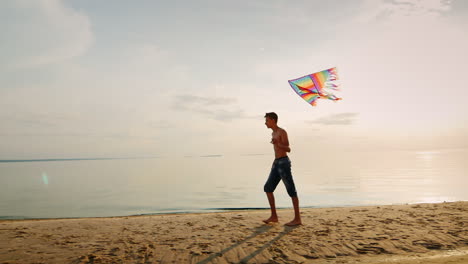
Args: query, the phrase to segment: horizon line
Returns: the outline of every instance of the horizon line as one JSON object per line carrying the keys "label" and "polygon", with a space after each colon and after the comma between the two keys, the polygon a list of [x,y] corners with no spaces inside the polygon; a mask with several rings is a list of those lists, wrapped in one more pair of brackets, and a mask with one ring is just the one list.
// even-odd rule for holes
{"label": "horizon line", "polygon": [[[98,157],[92,158],[54,158],[32,159],[0,159],[0,163],[7,163],[28,162],[43,162],[66,161],[75,161],[98,160],[114,160],[137,159],[153,159],[164,158],[168,156],[148,156],[146,157],[110,157],[96,158]],[[182,157],[186,157],[194,158],[192,157],[205,158],[215,158],[224,157],[224,154],[211,154],[207,155],[201,155],[195,156],[187,155]],[[262,156],[267,154],[239,154],[239,156]]]}
{"label": "horizon line", "polygon": [[161,158],[159,157],[114,157],[110,158],[58,158],[38,159],[10,159],[0,160],[0,163],[19,162],[42,162],[61,161],[69,161],[90,160],[108,160],[129,159],[148,159]]}

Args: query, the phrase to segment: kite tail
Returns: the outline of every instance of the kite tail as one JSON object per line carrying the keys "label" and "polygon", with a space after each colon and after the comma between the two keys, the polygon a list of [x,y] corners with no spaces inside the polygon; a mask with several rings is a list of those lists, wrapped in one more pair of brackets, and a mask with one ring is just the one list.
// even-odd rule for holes
{"label": "kite tail", "polygon": [[334,101],[342,100],[342,98],[339,98],[332,94],[328,94],[326,98]]}
{"label": "kite tail", "polygon": [[335,83],[334,83],[330,81],[331,82],[327,82],[325,85],[325,89],[326,88],[338,91],[339,89],[339,84]]}
{"label": "kite tail", "polygon": [[340,90],[338,89],[339,85],[338,80],[339,79],[336,68],[333,68],[326,70],[328,74],[328,77],[325,83],[325,88],[331,89],[334,90]]}
{"label": "kite tail", "polygon": [[334,68],[331,68],[327,70],[329,74],[330,78],[330,79],[334,80],[338,80],[338,76],[336,67],[332,67]]}

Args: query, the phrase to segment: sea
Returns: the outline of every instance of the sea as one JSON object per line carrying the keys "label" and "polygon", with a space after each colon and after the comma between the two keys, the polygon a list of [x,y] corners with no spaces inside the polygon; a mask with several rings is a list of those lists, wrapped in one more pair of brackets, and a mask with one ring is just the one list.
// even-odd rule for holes
{"label": "sea", "polygon": [[[212,212],[259,209],[269,209],[263,186],[269,174],[274,157],[270,154],[250,154],[246,155],[219,155],[131,158],[83,158],[33,160],[0,160],[0,219],[28,219],[102,217],[141,215]],[[406,151],[365,151],[312,156],[291,154],[292,171],[302,208],[312,208],[377,205],[428,203],[468,201],[468,149],[448,149],[444,150]],[[281,182],[275,192],[277,208],[292,208],[292,202]]]}

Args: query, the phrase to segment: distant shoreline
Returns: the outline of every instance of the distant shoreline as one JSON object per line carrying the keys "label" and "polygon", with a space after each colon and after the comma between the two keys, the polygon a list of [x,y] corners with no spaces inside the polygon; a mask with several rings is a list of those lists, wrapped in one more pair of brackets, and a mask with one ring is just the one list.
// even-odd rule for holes
{"label": "distant shoreline", "polygon": [[[81,161],[104,160],[120,160],[143,159],[155,159],[164,158],[164,156],[152,156],[148,157],[121,157],[99,158],[56,158],[34,159],[0,159],[0,163],[11,163],[32,162],[43,162],[66,161]],[[188,155],[181,157],[190,158],[197,158],[195,157],[204,158],[214,158],[225,157],[225,154],[209,154],[205,155],[200,155],[196,156]],[[264,156],[268,154],[239,154],[239,156]]]}
{"label": "distant shoreline", "polygon": [[0,163],[5,163],[24,162],[41,162],[62,161],[73,161],[94,160],[115,160],[136,159],[151,159],[160,158],[158,157],[128,157],[126,158],[71,158],[61,159],[57,158],[45,159],[18,159],[0,160]]}
{"label": "distant shoreline", "polygon": [[[173,209],[164,209],[154,212],[137,214],[119,215],[95,216],[73,216],[43,217],[21,216],[16,216],[0,215],[0,223],[3,221],[17,221],[56,220],[79,219],[92,219],[117,218],[151,216],[178,215],[182,216],[185,215],[197,215],[201,214],[224,213],[246,212],[261,211],[269,210],[269,207],[228,207],[226,208],[216,208],[182,209],[171,208]],[[303,206],[300,208],[304,210],[317,209],[329,209],[369,207],[390,206],[415,206],[427,203],[396,203],[394,204],[377,204],[345,205],[323,206]],[[460,200],[458,201],[438,202],[430,204],[460,203],[468,203],[468,201]],[[293,209],[290,207],[277,207],[278,210],[288,210]]]}

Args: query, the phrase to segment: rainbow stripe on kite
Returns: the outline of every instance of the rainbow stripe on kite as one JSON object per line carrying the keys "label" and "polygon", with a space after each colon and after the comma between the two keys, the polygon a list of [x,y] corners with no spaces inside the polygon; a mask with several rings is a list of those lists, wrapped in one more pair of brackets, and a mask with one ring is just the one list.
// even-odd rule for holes
{"label": "rainbow stripe on kite", "polygon": [[337,97],[333,94],[324,90],[327,89],[338,90],[338,86],[337,82],[338,78],[336,67],[329,69],[308,75],[295,79],[288,81],[293,90],[306,101],[313,106],[317,106],[316,105],[317,100],[321,98],[336,101],[342,99]]}

